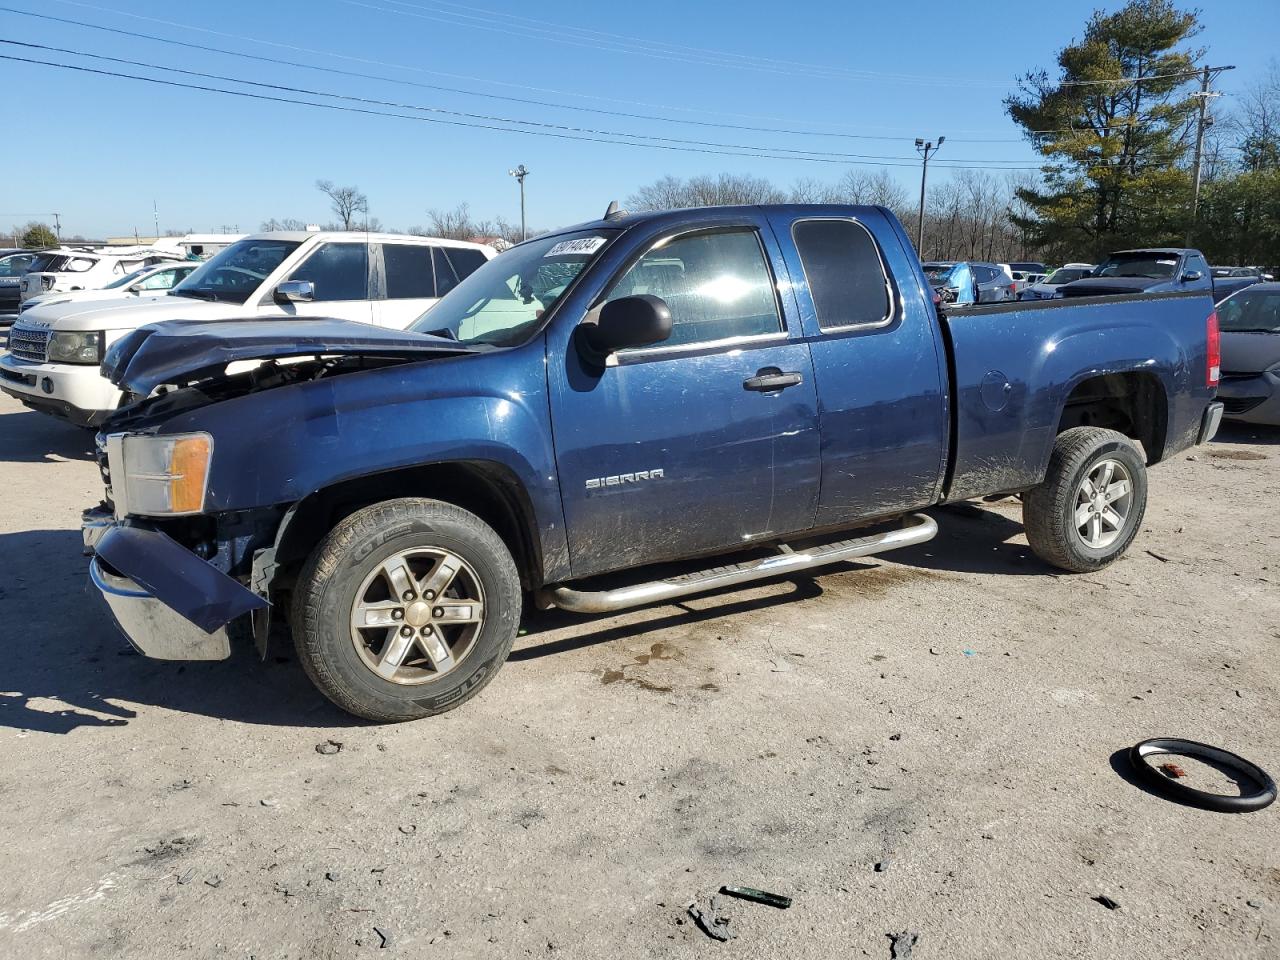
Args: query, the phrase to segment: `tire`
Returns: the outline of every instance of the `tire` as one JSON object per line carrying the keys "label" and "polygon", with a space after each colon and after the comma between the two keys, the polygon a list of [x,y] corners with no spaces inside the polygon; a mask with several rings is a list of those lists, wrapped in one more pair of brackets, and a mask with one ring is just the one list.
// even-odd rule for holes
{"label": "tire", "polygon": [[[1035,554],[1049,564],[1071,572],[1083,573],[1098,570],[1116,560],[1127,550],[1141,526],[1147,500],[1146,464],[1136,443],[1116,431],[1094,427],[1076,427],[1063,432],[1056,439],[1044,481],[1023,496],[1023,520],[1028,541]],[[1130,483],[1128,497],[1110,502],[1092,498],[1083,487],[1086,478],[1101,481],[1110,476],[1107,496],[1119,493],[1115,485],[1125,479]],[[1104,510],[1085,525],[1077,527],[1078,511],[1088,508]],[[1106,464],[1113,464],[1112,473],[1106,474]],[[1114,522],[1117,516],[1123,521],[1117,526]]]}
{"label": "tire", "polygon": [[[520,579],[510,552],[496,532],[474,515],[451,504],[418,498],[390,500],[362,509],[340,522],[313,551],[302,571],[293,597],[292,620],[296,652],[306,673],[321,692],[344,711],[374,722],[398,722],[439,714],[460,706],[481,691],[506,660],[517,634],[522,602]],[[437,594],[432,584],[444,584]]]}

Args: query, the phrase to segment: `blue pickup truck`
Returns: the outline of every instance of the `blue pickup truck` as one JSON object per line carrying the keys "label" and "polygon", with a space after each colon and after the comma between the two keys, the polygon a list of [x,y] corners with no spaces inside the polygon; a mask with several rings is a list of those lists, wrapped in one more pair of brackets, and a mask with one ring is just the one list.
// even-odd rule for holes
{"label": "blue pickup truck", "polygon": [[[108,498],[84,518],[92,579],[130,640],[143,654],[172,660],[228,657],[233,637],[253,637],[264,656],[272,619],[287,626],[310,679],[341,708],[374,721],[398,721],[447,711],[479,692],[509,655],[526,603],[592,614],[650,604],[925,542],[938,530],[931,506],[997,494],[1021,494],[1028,542],[1048,564],[1071,571],[1094,571],[1122,555],[1139,531],[1147,497],[1146,468],[1212,436],[1219,422],[1216,320],[1209,295],[1173,294],[979,306],[941,314],[907,234],[887,209],[856,206],[762,206],[619,214],[527,241],[479,268],[406,332],[335,320],[167,321],[138,329],[109,349],[102,371],[133,399],[97,437]],[[663,574],[654,565],[679,560],[693,572]]]}

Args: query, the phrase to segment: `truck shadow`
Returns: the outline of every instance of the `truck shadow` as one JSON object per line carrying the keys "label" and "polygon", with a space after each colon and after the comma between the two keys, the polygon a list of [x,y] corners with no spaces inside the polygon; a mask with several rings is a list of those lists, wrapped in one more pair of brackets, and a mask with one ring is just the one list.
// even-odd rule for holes
{"label": "truck shadow", "polygon": [[100,597],[91,595],[77,530],[42,530],[0,535],[0,554],[8,561],[0,575],[0,624],[4,624],[5,667],[0,677],[0,727],[65,735],[80,727],[121,727],[149,708],[164,708],[254,724],[318,727],[349,727],[361,723],[332,706],[311,685],[288,649],[278,644],[264,665],[251,645],[239,645],[228,661],[175,663],[150,660],[136,654],[115,627]]}
{"label": "truck shadow", "polygon": [[1280,426],[1273,426],[1243,423],[1231,421],[1223,421],[1212,443],[1263,445],[1280,445]]}
{"label": "truck shadow", "polygon": [[[634,638],[651,632],[691,625],[815,598],[823,594],[822,586],[812,578],[793,575],[777,581],[791,584],[793,589],[785,593],[744,599],[734,592],[701,595],[704,600],[724,601],[710,607],[694,608],[680,601],[671,601],[648,610],[641,608],[609,616],[604,626],[591,630],[600,617],[555,609],[528,612],[521,623],[522,637],[508,659],[513,662],[522,662],[570,652],[595,645]],[[538,643],[539,635],[581,627],[574,635]],[[633,622],[616,623],[617,616],[636,618]],[[849,569],[851,565],[835,565],[827,570]],[[758,586],[770,581],[759,581],[751,586]],[[678,609],[677,613],[666,612],[674,607]]]}
{"label": "truck shadow", "polygon": [[57,460],[92,460],[94,456],[94,433],[90,430],[74,426],[45,414],[24,409],[0,414],[0,461],[21,462],[47,462]]}
{"label": "truck shadow", "polygon": [[972,503],[961,503],[930,511],[938,522],[939,534],[931,541],[885,554],[883,558],[894,563],[931,570],[985,574],[1045,576],[1056,573],[1055,569],[1039,559],[1025,542],[1010,542],[1025,531],[1021,523]]}

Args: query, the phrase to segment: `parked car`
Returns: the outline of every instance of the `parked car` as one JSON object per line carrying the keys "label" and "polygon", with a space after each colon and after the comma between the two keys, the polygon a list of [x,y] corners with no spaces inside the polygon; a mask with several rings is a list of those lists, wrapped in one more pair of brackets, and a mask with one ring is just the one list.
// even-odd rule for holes
{"label": "parked car", "polygon": [[0,250],[0,325],[11,322],[19,310],[22,278],[36,256],[36,251],[17,249]]}
{"label": "parked car", "polygon": [[1013,262],[1009,264],[1012,271],[1015,271],[1030,274],[1048,274],[1050,271],[1046,264],[1039,262]]}
{"label": "parked car", "polygon": [[1122,251],[1110,254],[1088,277],[1060,286],[1056,294],[1061,297],[1124,295],[1178,291],[1213,292],[1213,280],[1207,261],[1198,250],[1183,248],[1153,248]]}
{"label": "parked car", "polygon": [[175,259],[173,253],[141,246],[118,248],[61,247],[39,253],[23,277],[21,284],[21,298],[23,302],[31,298],[45,293],[101,289],[125,275],[138,269]]}
{"label": "parked car", "polygon": [[1095,269],[1093,264],[1075,263],[1070,263],[1054,271],[1041,281],[1030,284],[1019,292],[1018,300],[1031,300],[1052,299],[1061,286],[1087,276]]}
{"label": "parked car", "polygon": [[190,261],[173,261],[160,263],[142,268],[126,275],[100,289],[45,293],[28,299],[21,304],[21,315],[25,317],[29,315],[34,316],[32,310],[70,303],[92,302],[96,305],[106,305],[113,301],[127,300],[132,298],[162,296],[193,272],[201,264]]}
{"label": "parked car", "polygon": [[1223,403],[1225,418],[1246,422],[1280,426],[1280,283],[1259,282],[1232,295],[1218,305],[1217,310],[1221,331],[1222,371],[1218,394]]}
{"label": "parked car", "polygon": [[[1210,297],[1153,296],[1112,303],[977,305],[952,320],[939,313],[907,232],[883,207],[779,206],[709,208],[611,217],[529,240],[483,265],[406,332],[329,319],[219,324],[197,319],[145,325],[110,348],[102,370],[119,389],[142,399],[117,413],[98,437],[108,505],[84,518],[93,581],[131,641],[148,657],[222,659],[231,651],[227,626],[251,623],[264,656],[272,621],[286,620],[307,675],[341,708],[376,721],[404,720],[453,709],[484,688],[512,649],[527,592],[539,604],[584,613],[612,612],[921,543],[936,535],[930,505],[1020,491],[1030,547],[1049,564],[1073,571],[1095,571],[1123,554],[1143,525],[1148,467],[1212,436],[1218,424],[1216,329]],[[703,571],[669,578],[650,564],[752,550],[743,561],[705,559]],[[236,360],[262,364],[246,374],[229,370]]]}
{"label": "parked car", "polygon": [[108,346],[143,324],[174,318],[210,320],[327,317],[401,329],[419,317],[443,295],[496,253],[480,244],[414,236],[335,232],[262,233],[236,242],[200,265],[166,295],[119,302],[75,301],[49,304],[21,316],[11,329],[10,353],[0,358],[0,389],[31,407],[84,426],[98,426],[121,403],[121,393],[97,369]]}
{"label": "parked car", "polygon": [[1014,281],[997,264],[976,262],[931,262],[923,265],[926,276],[944,303],[959,305],[996,302],[1014,299]]}
{"label": "parked car", "polygon": [[1262,282],[1266,279],[1259,268],[1247,267],[1211,267],[1215,301],[1220,303],[1237,292],[1251,285]]}
{"label": "parked car", "polygon": [[977,303],[977,288],[974,274],[968,262],[929,262],[923,264],[922,268],[927,280],[942,303],[961,306]]}

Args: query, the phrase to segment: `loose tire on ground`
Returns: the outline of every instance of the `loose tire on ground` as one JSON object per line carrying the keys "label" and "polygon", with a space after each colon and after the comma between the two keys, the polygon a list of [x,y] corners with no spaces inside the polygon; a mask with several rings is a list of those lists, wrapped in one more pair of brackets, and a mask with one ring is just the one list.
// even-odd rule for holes
{"label": "loose tire on ground", "polygon": [[[1083,573],[1098,570],[1120,557],[1129,547],[1140,528],[1147,501],[1147,478],[1144,458],[1136,443],[1116,431],[1094,427],[1079,427],[1066,430],[1057,437],[1044,481],[1023,495],[1024,526],[1030,547],[1042,560],[1067,571]],[[1103,480],[1106,487],[1100,499],[1097,494]],[[1127,493],[1122,496],[1119,484],[1128,484]],[[1118,516],[1123,522],[1117,526],[1114,522]]]}
{"label": "loose tire on ground", "polygon": [[399,722],[446,712],[469,700],[492,679],[509,654],[518,630],[522,599],[519,575],[509,550],[498,535],[478,517],[449,503],[408,497],[372,505],[342,520],[317,546],[301,572],[294,597],[291,622],[298,656],[311,681],[335,704],[354,715],[377,722]]}

